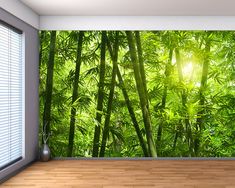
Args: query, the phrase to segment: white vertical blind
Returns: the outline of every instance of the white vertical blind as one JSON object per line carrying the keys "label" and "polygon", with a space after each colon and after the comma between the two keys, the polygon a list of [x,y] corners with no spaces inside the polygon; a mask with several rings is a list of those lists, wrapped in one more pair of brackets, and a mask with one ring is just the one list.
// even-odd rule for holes
{"label": "white vertical blind", "polygon": [[4,169],[4,168],[22,158],[23,144],[22,138],[23,122],[23,73],[22,50],[22,34],[18,31],[12,27],[0,21],[0,170]]}

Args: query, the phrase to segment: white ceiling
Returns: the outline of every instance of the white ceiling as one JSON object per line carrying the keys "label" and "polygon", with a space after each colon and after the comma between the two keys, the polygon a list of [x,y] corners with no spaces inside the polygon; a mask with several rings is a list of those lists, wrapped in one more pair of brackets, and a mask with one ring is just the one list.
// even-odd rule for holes
{"label": "white ceiling", "polygon": [[34,11],[40,15],[44,15],[51,16],[55,15],[66,16],[235,16],[235,0],[20,0]]}

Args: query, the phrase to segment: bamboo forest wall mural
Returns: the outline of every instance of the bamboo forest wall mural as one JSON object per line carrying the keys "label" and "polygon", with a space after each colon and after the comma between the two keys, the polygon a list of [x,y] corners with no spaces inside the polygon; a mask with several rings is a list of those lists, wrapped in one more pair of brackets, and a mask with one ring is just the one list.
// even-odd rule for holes
{"label": "bamboo forest wall mural", "polygon": [[74,157],[235,157],[235,32],[229,31],[40,31],[40,130],[50,134],[48,142],[53,156]]}

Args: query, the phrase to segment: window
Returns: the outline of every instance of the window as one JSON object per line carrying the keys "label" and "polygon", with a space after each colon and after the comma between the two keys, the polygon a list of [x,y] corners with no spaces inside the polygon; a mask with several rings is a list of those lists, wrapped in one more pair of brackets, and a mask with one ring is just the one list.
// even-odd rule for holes
{"label": "window", "polygon": [[22,58],[22,32],[5,23],[0,20],[0,170],[1,170],[19,160],[22,159],[23,153],[23,128],[24,120],[23,116],[24,106],[24,83],[23,74],[24,68]]}

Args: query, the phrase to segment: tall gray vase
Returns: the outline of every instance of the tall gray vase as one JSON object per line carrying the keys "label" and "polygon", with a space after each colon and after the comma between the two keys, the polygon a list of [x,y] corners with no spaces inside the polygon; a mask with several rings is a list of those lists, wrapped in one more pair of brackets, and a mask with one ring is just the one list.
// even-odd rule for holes
{"label": "tall gray vase", "polygon": [[41,148],[40,155],[40,160],[44,162],[46,162],[50,160],[50,152],[51,154],[49,146],[47,144],[43,144]]}

